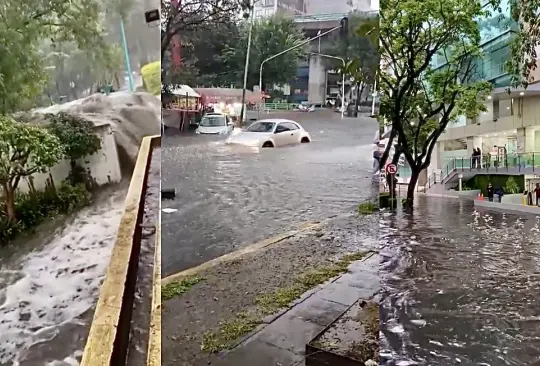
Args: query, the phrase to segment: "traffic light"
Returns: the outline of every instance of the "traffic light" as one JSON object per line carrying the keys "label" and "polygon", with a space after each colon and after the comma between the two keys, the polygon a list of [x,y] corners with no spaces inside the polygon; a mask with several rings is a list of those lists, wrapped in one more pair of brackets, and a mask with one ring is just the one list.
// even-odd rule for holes
{"label": "traffic light", "polygon": [[349,24],[348,21],[348,17],[345,17],[341,19],[340,24],[341,28],[340,29],[340,36],[345,37],[347,37],[348,33]]}
{"label": "traffic light", "polygon": [[160,14],[158,9],[154,9],[145,12],[145,20],[147,24],[149,24],[155,22],[159,22],[160,20]]}

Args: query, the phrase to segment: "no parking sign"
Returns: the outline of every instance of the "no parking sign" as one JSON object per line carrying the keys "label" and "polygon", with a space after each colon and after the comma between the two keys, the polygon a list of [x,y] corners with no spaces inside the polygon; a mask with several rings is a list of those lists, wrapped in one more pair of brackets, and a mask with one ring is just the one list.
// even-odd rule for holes
{"label": "no parking sign", "polygon": [[389,174],[396,174],[397,172],[397,166],[393,164],[388,164],[385,169],[386,173]]}

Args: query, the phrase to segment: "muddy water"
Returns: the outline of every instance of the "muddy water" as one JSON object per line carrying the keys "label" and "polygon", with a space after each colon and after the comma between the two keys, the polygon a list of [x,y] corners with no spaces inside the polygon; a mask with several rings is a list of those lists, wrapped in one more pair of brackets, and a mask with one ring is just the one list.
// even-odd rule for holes
{"label": "muddy water", "polygon": [[45,365],[74,365],[81,356],[96,301],[119,223],[126,191],[123,188],[113,193],[109,191],[109,198],[99,200],[93,207],[83,210],[48,236],[41,232],[39,237],[16,248],[4,248],[0,252],[0,365],[30,366]]}
{"label": "muddy water", "polygon": [[137,274],[137,280],[131,328],[130,341],[128,352],[127,366],[142,366],[146,364],[150,325],[150,321],[153,290],[155,248],[156,240],[156,230],[158,225],[160,202],[160,168],[161,158],[160,149],[153,150],[147,185],[147,191],[145,196],[142,237],[139,262]]}
{"label": "muddy water", "polygon": [[383,365],[526,365],[540,358],[540,225],[537,217],[511,215],[475,210],[471,202],[461,202],[457,200],[420,199],[413,218],[401,213],[397,216],[387,215],[381,222],[381,249],[383,257],[380,274],[384,291],[381,309],[381,327],[384,335],[382,357]]}
{"label": "muddy water", "polygon": [[343,119],[336,113],[317,112],[308,114],[272,115],[268,117],[288,117],[298,121],[311,133],[313,141],[309,144],[283,148],[256,150],[233,148],[225,144],[223,138],[202,136],[178,136],[169,134],[163,139],[162,166],[162,188],[176,188],[176,200],[163,201],[162,228],[162,272],[164,276],[196,265],[267,237],[298,227],[299,223],[311,220],[318,220],[332,215],[351,211],[361,200],[371,196],[372,156],[373,135],[378,123],[371,118]]}

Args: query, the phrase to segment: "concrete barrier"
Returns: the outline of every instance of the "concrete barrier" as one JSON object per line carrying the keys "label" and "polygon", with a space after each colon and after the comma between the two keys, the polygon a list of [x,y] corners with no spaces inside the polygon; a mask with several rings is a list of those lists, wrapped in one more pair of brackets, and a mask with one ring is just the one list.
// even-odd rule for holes
{"label": "concrete barrier", "polygon": [[540,215],[540,208],[535,206],[531,206],[519,204],[502,203],[496,202],[492,202],[484,200],[474,200],[475,207],[487,209],[495,211],[511,213],[518,214],[529,214]]}
{"label": "concrete barrier", "polygon": [[[129,342],[134,296],[136,283],[142,231],[141,223],[143,218],[146,189],[152,154],[155,148],[159,146],[161,142],[160,136],[144,137],[142,142],[126,199],[124,212],[118,230],[106,276],[101,288],[89,334],[80,366],[116,366],[125,365]],[[160,338],[161,319],[160,310],[160,234],[159,222],[156,228],[156,250],[154,258],[154,268],[152,310],[151,314],[149,344],[147,352],[147,363],[154,365],[159,365],[161,348]]]}

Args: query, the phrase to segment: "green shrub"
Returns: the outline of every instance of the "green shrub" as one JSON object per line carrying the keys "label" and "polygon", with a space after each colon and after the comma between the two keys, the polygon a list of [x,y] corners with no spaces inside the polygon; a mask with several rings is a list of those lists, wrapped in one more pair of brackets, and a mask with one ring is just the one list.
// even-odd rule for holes
{"label": "green shrub", "polygon": [[60,214],[68,214],[74,211],[90,204],[91,200],[91,195],[84,184],[71,185],[67,179],[62,183],[58,189],[50,186],[43,191],[38,191],[30,193],[19,193],[15,198],[16,220],[10,223],[3,208],[0,213],[0,244],[7,244],[19,234],[32,231],[47,218],[56,216]]}
{"label": "green shrub", "polygon": [[143,66],[141,69],[141,73],[146,90],[150,93],[154,95],[161,95],[161,65],[160,61],[156,61]]}
{"label": "green shrub", "polygon": [[368,201],[359,204],[358,209],[357,209],[359,214],[364,215],[369,215],[376,211],[377,209],[377,205],[372,202]]}
{"label": "green shrub", "polygon": [[504,193],[509,194],[514,194],[521,193],[523,190],[520,189],[520,187],[513,177],[509,177],[504,187],[503,186]]}

